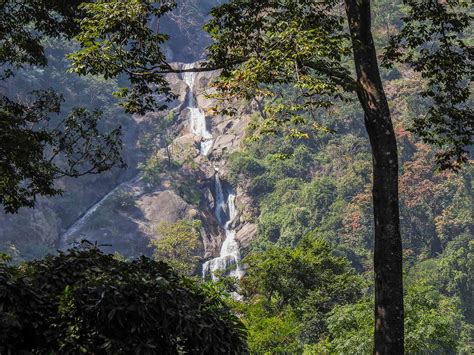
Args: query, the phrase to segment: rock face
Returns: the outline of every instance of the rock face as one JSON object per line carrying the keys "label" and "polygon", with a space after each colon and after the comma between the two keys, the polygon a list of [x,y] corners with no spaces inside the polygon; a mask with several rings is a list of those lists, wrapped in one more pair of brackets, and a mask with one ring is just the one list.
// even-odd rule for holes
{"label": "rock face", "polygon": [[250,243],[255,235],[257,230],[257,228],[256,224],[252,223],[243,223],[238,227],[240,227],[237,231],[236,236],[236,240],[239,242],[242,249],[245,249],[249,247]]}
{"label": "rock face", "polygon": [[[250,117],[248,113],[230,117],[208,115],[209,109],[216,104],[206,96],[210,92],[209,85],[217,73],[209,73],[195,73],[193,78],[184,78],[183,75],[173,74],[168,77],[171,87],[178,97],[176,101],[171,103],[167,112],[152,113],[145,116],[135,117],[138,134],[138,144],[146,139],[152,146],[148,154],[161,156],[164,161],[168,152],[179,167],[161,169],[157,174],[159,182],[150,182],[140,173],[136,179],[113,191],[98,206],[92,207],[93,213],[82,215],[86,220],[79,223],[79,228],[62,233],[65,245],[69,245],[85,236],[90,240],[107,245],[104,248],[110,251],[117,251],[127,256],[136,256],[140,254],[150,254],[149,240],[156,237],[156,227],[162,221],[173,223],[181,219],[200,219],[204,224],[201,232],[203,245],[202,257],[206,259],[218,256],[225,237],[225,230],[217,221],[214,214],[216,195],[214,180],[217,169],[225,180],[226,160],[229,154],[239,148]],[[245,249],[255,234],[256,226],[252,223],[249,214],[239,207],[247,204],[247,197],[238,189],[236,196],[237,215],[232,222],[235,233],[235,240]],[[203,154],[201,147],[204,138],[196,134],[192,128],[190,104],[191,100],[205,117],[206,131],[212,135],[212,145],[207,154]],[[171,126],[167,127],[165,133],[161,125],[164,117],[172,117]],[[150,132],[158,133],[150,137]],[[168,140],[162,136],[166,133]],[[189,82],[193,83],[191,88]]]}
{"label": "rock face", "polygon": [[143,213],[145,222],[142,225],[144,233],[153,236],[153,229],[162,221],[173,223],[181,219],[192,219],[198,216],[198,211],[193,207],[187,203],[173,190],[167,190],[163,191],[158,191],[151,194],[147,194],[141,197],[137,202],[137,206]]}
{"label": "rock face", "polygon": [[[109,191],[122,182],[127,180],[136,173],[136,168],[125,170],[115,169],[104,174],[84,176],[79,179],[65,178],[57,181],[56,186],[64,191],[63,195],[52,198],[38,198],[35,208],[23,208],[16,214],[5,214],[0,209],[0,252],[5,251],[21,260],[38,258],[50,253],[55,253],[58,248],[59,237],[66,228],[71,225],[91,206],[102,196],[106,195]],[[124,147],[123,158],[129,167],[135,167],[138,161],[142,159],[136,144],[138,137],[137,123],[128,121],[123,127],[123,143]]]}
{"label": "rock face", "polygon": [[[57,183],[66,191],[62,197],[39,200],[36,209],[24,209],[14,216],[0,214],[0,249],[16,254],[16,248],[22,249],[21,258],[34,258],[72,246],[84,239],[98,244],[107,252],[118,252],[128,257],[151,255],[150,240],[157,237],[156,228],[161,221],[173,223],[181,219],[198,219],[202,221],[202,252],[203,261],[219,256],[226,234],[225,228],[217,221],[215,211],[216,207],[215,174],[218,169],[223,186],[235,196],[236,213],[231,225],[240,248],[247,248],[257,229],[252,222],[251,202],[242,189],[230,186],[226,180],[228,155],[239,148],[247,125],[250,119],[250,110],[245,107],[241,108],[238,115],[230,117],[209,115],[210,109],[216,104],[206,96],[213,91],[208,86],[218,73],[195,73],[192,78],[177,74],[168,75],[169,84],[178,97],[165,112],[155,112],[142,116],[136,116],[124,129],[125,160],[131,168],[124,170],[115,170],[99,176],[89,176],[79,179],[64,179]],[[205,121],[205,129],[212,137],[205,138],[212,143],[207,154],[202,154],[201,146],[204,139],[192,129],[192,115],[189,107],[190,99]],[[154,180],[150,181],[137,166],[144,164],[153,156],[160,157],[160,164],[151,167],[150,175],[156,175]],[[165,163],[169,154],[173,162],[168,168]],[[164,118],[170,121],[170,125],[163,126]],[[175,63],[179,67],[185,64]],[[188,85],[192,80],[192,88]]]}
{"label": "rock face", "polygon": [[[149,239],[155,237],[154,228],[161,219],[198,218],[203,221],[202,237],[205,248],[203,254],[206,259],[218,254],[225,235],[214,218],[214,191],[213,182],[216,166],[225,175],[227,155],[238,148],[245,128],[248,122],[250,110],[242,108],[242,115],[236,117],[208,116],[208,110],[215,103],[204,95],[211,92],[208,83],[215,77],[216,73],[200,73],[195,77],[194,94],[197,105],[205,115],[206,124],[213,136],[213,146],[208,156],[199,155],[200,138],[191,132],[186,101],[190,91],[181,74],[169,74],[168,79],[172,89],[179,97],[169,105],[169,111],[152,113],[127,119],[123,117],[112,117],[110,124],[122,125],[123,133],[124,159],[130,168],[126,170],[115,170],[102,174],[58,181],[58,186],[64,189],[64,194],[58,197],[39,200],[36,209],[22,209],[18,215],[5,215],[0,212],[0,251],[16,252],[16,248],[21,249],[20,258],[29,259],[42,256],[47,253],[54,253],[64,240],[65,233],[71,231],[67,241],[68,245],[85,238],[108,246],[102,248],[112,251],[118,251],[128,256],[135,256],[142,253],[149,254]],[[204,50],[211,41],[201,29],[212,6],[219,4],[219,0],[194,1],[181,2],[175,12],[176,16],[162,19],[160,29],[171,35],[171,40],[165,44],[166,57],[177,61],[192,61],[203,57]],[[109,195],[119,185],[132,181],[138,171],[137,166],[155,153],[165,156],[167,145],[169,150],[181,166],[175,172],[160,171],[160,183],[138,181]],[[167,114],[173,116],[173,139],[156,133],[162,120]],[[248,218],[238,217],[236,223],[247,224]],[[236,205],[244,205],[239,202],[244,197],[237,194]],[[97,205],[105,196],[109,196],[98,207]],[[94,210],[84,221],[85,216],[90,210]],[[143,190],[136,195],[136,189]],[[84,223],[76,225],[81,219]],[[77,229],[70,230],[75,224]]]}

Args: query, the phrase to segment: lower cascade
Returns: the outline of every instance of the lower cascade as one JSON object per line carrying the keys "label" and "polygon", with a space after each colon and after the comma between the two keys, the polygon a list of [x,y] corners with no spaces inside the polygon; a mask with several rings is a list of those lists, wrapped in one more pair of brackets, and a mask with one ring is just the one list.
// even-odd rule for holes
{"label": "lower cascade", "polygon": [[213,280],[217,280],[216,272],[221,271],[226,272],[230,269],[228,273],[231,276],[241,278],[244,273],[239,262],[241,258],[238,244],[235,238],[236,233],[235,230],[231,229],[231,225],[237,214],[237,211],[235,205],[235,194],[229,191],[228,196],[226,201],[223,188],[220,180],[218,172],[215,173],[215,215],[219,223],[223,228],[225,232],[225,239],[221,247],[219,256],[204,263],[203,265],[202,274],[203,278],[210,274]]}

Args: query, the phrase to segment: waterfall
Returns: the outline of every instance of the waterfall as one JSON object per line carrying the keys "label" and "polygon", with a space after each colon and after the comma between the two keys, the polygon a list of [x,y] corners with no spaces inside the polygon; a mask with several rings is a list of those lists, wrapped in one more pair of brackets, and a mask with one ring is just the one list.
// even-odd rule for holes
{"label": "waterfall", "polygon": [[[218,270],[226,271],[231,266],[236,268],[230,274],[239,278],[243,275],[240,266],[240,254],[238,245],[235,239],[235,231],[230,228],[232,222],[236,215],[235,200],[235,195],[229,193],[226,202],[224,191],[217,170],[215,177],[215,215],[220,226],[224,228],[226,238],[221,248],[219,257],[210,260],[204,263],[203,268],[203,277],[210,273],[213,280],[217,279],[214,274]],[[187,100],[187,107],[189,111],[191,132],[201,137],[200,150],[200,155],[208,156],[213,144],[213,135],[208,131],[204,113],[196,104],[194,90],[195,81],[197,73],[193,72],[183,72],[183,79],[189,88]],[[193,63],[183,65],[183,69],[190,69],[194,67]]]}
{"label": "waterfall", "polygon": [[220,225],[225,225],[225,215],[226,203],[222,186],[218,173],[216,173],[215,176],[215,192],[216,196],[215,207],[215,215]]}
{"label": "waterfall", "polygon": [[218,172],[215,173],[215,215],[219,223],[223,228],[225,232],[225,239],[221,247],[219,256],[204,263],[202,273],[204,279],[209,273],[214,281],[216,279],[215,272],[220,271],[225,271],[232,267],[233,269],[228,273],[232,276],[239,278],[243,276],[243,271],[240,265],[240,260],[241,258],[238,244],[235,238],[236,233],[235,230],[231,229],[231,225],[237,214],[237,211],[235,205],[235,194],[229,192],[226,201],[222,184],[220,180]]}
{"label": "waterfall", "polygon": [[[212,134],[208,131],[205,117],[204,113],[196,104],[194,90],[195,81],[197,73],[195,72],[183,72],[183,79],[189,88],[187,100],[187,109],[189,110],[190,122],[190,129],[192,133],[196,135],[201,137],[200,152],[201,155],[207,156],[212,148],[213,142],[213,138]],[[183,69],[190,69],[194,67],[194,63],[183,64]]]}
{"label": "waterfall", "polygon": [[[224,190],[216,169],[215,180],[215,216],[220,226],[224,229],[225,235],[225,239],[222,245],[219,256],[204,263],[203,268],[203,278],[210,273],[213,280],[216,280],[215,272],[220,270],[224,272],[232,267],[230,275],[240,278],[243,274],[240,264],[240,253],[238,244],[235,238],[236,232],[230,227],[236,216],[237,212],[235,205],[235,195],[229,191],[226,201]],[[213,144],[213,136],[208,130],[206,124],[205,116],[202,110],[196,104],[194,91],[195,81],[197,73],[193,72],[183,72],[183,79],[189,88],[187,99],[187,107],[190,117],[190,131],[196,135],[201,137],[200,154],[206,156],[209,154]],[[183,69],[190,69],[194,67],[194,63],[183,64]]]}
{"label": "waterfall", "polygon": [[109,192],[97,202],[94,204],[77,220],[60,236],[58,249],[63,250],[67,249],[70,245],[72,241],[70,240],[72,236],[78,232],[86,223],[97,210],[113,195],[120,190],[124,188],[129,187],[141,179],[138,175],[129,180],[121,183]]}

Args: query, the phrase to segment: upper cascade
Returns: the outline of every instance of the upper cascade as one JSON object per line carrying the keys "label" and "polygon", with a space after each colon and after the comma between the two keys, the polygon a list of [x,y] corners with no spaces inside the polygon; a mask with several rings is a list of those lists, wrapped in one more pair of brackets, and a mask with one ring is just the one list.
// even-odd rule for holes
{"label": "upper cascade", "polygon": [[[207,127],[206,120],[203,110],[198,107],[196,103],[194,87],[197,74],[196,72],[183,72],[183,79],[189,89],[187,97],[187,109],[189,110],[190,122],[190,129],[193,134],[201,137],[200,154],[206,156],[209,154],[213,144],[213,136]],[[183,69],[191,69],[196,65],[193,63],[187,63],[183,65]]]}

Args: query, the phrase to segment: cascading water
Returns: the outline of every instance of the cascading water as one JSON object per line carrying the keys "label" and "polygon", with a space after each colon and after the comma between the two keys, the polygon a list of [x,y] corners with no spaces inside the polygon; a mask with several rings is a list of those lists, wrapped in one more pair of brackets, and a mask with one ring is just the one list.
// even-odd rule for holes
{"label": "cascading water", "polygon": [[[70,244],[74,241],[70,239],[86,224],[86,223],[99,208],[112,196],[119,191],[123,189],[128,188],[133,185],[141,179],[141,177],[137,175],[130,180],[122,183],[118,185],[93,205],[75,222],[60,236],[59,243],[59,250],[64,250],[71,246]],[[140,193],[141,191],[137,192]]]}
{"label": "cascading water", "polygon": [[[235,194],[228,190],[225,190],[220,180],[218,171],[216,168],[215,181],[215,216],[220,226],[224,229],[225,235],[225,239],[221,247],[219,256],[204,263],[203,268],[203,277],[211,275],[212,279],[216,280],[215,272],[219,271],[228,272],[228,274],[239,278],[243,276],[244,272],[241,267],[240,263],[241,257],[238,243],[235,238],[236,232],[231,227],[232,223],[236,217],[237,213],[235,202]],[[202,110],[196,105],[194,89],[196,73],[186,71],[183,75],[183,79],[189,88],[186,106],[189,111],[191,132],[201,138],[200,154],[204,156],[208,155],[213,145],[213,136],[208,130],[206,124],[205,116]],[[74,223],[61,235],[59,243],[59,248],[63,250],[67,248],[72,241],[74,236],[83,228],[97,210],[112,196],[123,189],[128,189],[142,178],[138,175],[128,181],[120,184],[107,194],[91,207]],[[184,64],[183,69],[190,69],[194,67],[194,64]]]}
{"label": "cascading water", "polygon": [[[194,88],[195,80],[197,73],[195,72],[183,72],[183,79],[189,88],[187,103],[187,107],[189,111],[190,119],[190,124],[191,132],[196,135],[201,137],[200,154],[206,156],[208,155],[212,147],[213,143],[213,137],[207,128],[205,116],[203,112],[196,104],[194,94]],[[190,69],[194,67],[193,63],[183,64],[183,69]]]}
{"label": "cascading water", "polygon": [[215,215],[219,223],[224,229],[226,238],[222,244],[219,257],[210,260],[204,263],[202,273],[204,278],[210,273],[212,280],[216,280],[216,272],[232,269],[229,273],[232,276],[239,278],[243,276],[243,271],[240,265],[240,260],[241,258],[238,244],[235,238],[236,230],[231,229],[231,225],[237,214],[237,211],[235,205],[235,196],[232,192],[228,193],[227,201],[226,201],[223,188],[219,176],[218,172],[215,173]]}
{"label": "cascading water", "polygon": [[[219,224],[225,230],[225,239],[221,248],[219,257],[210,260],[204,263],[203,268],[203,278],[210,273],[212,278],[216,280],[215,271],[225,271],[232,267],[230,274],[239,278],[243,275],[243,271],[240,266],[240,253],[238,244],[235,238],[235,231],[231,229],[231,224],[236,216],[235,197],[234,193],[229,193],[226,202],[224,191],[216,168],[215,181],[215,215]],[[208,130],[206,124],[205,116],[203,112],[196,104],[194,94],[194,87],[197,72],[183,72],[183,79],[189,88],[187,100],[187,106],[190,116],[190,124],[191,132],[201,137],[200,154],[206,156],[208,155],[213,145],[213,136]],[[190,69],[194,67],[194,63],[183,64],[183,69]]]}

